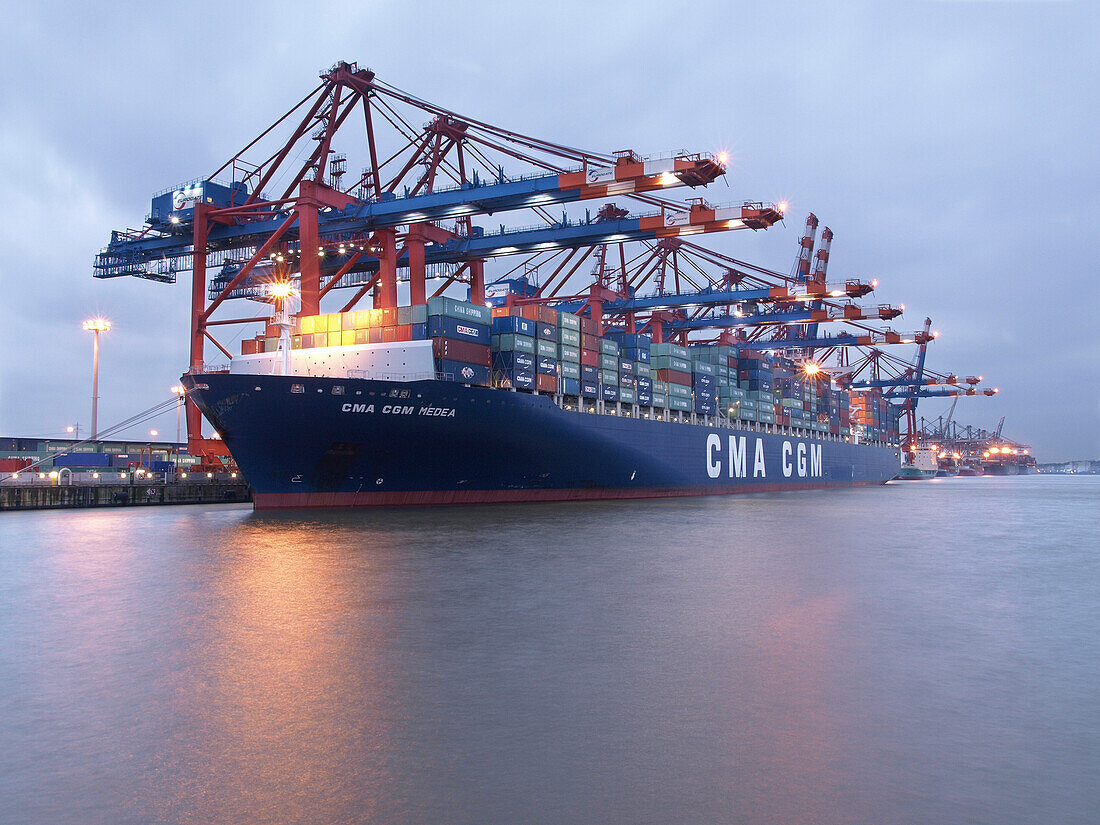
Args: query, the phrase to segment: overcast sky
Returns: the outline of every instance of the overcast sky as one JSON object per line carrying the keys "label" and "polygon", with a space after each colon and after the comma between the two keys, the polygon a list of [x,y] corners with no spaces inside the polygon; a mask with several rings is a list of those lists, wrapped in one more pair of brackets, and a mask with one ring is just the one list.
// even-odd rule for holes
{"label": "overcast sky", "polygon": [[[342,59],[368,66],[389,83],[452,109],[529,134],[604,152],[628,146],[645,155],[680,149],[733,152],[733,166],[715,201],[788,199],[793,219],[764,233],[737,232],[713,242],[721,251],[784,272],[790,271],[805,212],[814,211],[835,233],[830,275],[880,279],[874,299],[908,306],[896,329],[917,329],[928,314],[942,335],[929,351],[931,369],[984,375],[1000,396],[960,400],[955,418],[989,428],[1006,415],[1005,435],[1031,443],[1040,461],[1100,457],[1100,326],[1097,297],[1100,164],[1098,142],[1098,4],[1091,2],[725,3],[343,3],[26,4],[6,9],[0,120],[0,324],[0,435],[61,435],[69,424],[90,422],[91,342],[80,321],[99,312],[115,323],[102,345],[100,424],[104,428],[162,400],[187,365],[188,285],[91,278],[91,261],[113,230],[141,225],[153,192],[208,173],[317,84],[317,72]],[[176,415],[168,413],[150,426],[174,436]],[[928,399],[920,412],[938,416],[948,405]]]}

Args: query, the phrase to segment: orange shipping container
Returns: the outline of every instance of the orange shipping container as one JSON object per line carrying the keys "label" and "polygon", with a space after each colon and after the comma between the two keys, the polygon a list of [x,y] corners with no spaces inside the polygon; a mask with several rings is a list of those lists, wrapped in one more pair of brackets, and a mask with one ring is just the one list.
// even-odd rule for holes
{"label": "orange shipping container", "polygon": [[547,375],[538,372],[536,379],[536,386],[539,391],[548,392],[556,392],[558,387],[558,381],[557,376]]}

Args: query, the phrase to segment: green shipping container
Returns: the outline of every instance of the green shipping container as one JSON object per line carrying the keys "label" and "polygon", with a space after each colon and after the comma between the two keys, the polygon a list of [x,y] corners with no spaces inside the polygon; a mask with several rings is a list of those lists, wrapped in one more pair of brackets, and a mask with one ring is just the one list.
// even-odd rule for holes
{"label": "green shipping container", "polygon": [[600,383],[606,386],[618,386],[619,376],[617,370],[600,370],[599,375]]}
{"label": "green shipping container", "polygon": [[690,386],[675,384],[668,384],[668,390],[670,398],[687,398],[690,402],[691,396],[691,390]]}
{"label": "green shipping container", "polygon": [[536,351],[536,355],[557,359],[558,355],[558,346],[555,342],[543,339],[535,339]]}
{"label": "green shipping container", "polygon": [[441,315],[485,325],[489,325],[491,321],[491,311],[488,307],[458,300],[445,296],[437,296],[429,299],[427,306],[427,315]]}
{"label": "green shipping container", "polygon": [[599,363],[600,369],[613,370],[617,371],[619,364],[618,355],[601,354]]}
{"label": "green shipping container", "polygon": [[581,326],[581,322],[579,317],[571,313],[565,312],[559,312],[559,327],[580,333]]}
{"label": "green shipping container", "polygon": [[666,394],[654,392],[652,395],[652,406],[658,408],[666,408],[668,405],[668,398]]}
{"label": "green shipping container", "polygon": [[560,363],[560,373],[562,378],[576,379],[580,379],[580,367],[579,363],[563,360]]}
{"label": "green shipping container", "polygon": [[621,387],[619,393],[620,401],[626,403],[635,403],[636,398],[634,389],[626,387]]}
{"label": "green shipping container", "polygon": [[686,360],[690,360],[689,350],[681,346],[669,343],[651,344],[651,356],[668,355]]}
{"label": "green shipping container", "polygon": [[667,395],[668,389],[668,385],[666,382],[654,379],[652,388],[654,394],[663,394]]}
{"label": "green shipping container", "polygon": [[613,340],[601,337],[599,340],[599,349],[600,353],[617,357],[619,353],[619,346],[617,342]]}
{"label": "green shipping container", "polygon": [[579,364],[580,360],[580,348],[578,347],[561,344],[559,347],[559,356],[560,360]]}
{"label": "green shipping container", "polygon": [[644,362],[634,362],[635,375],[639,377],[651,377],[651,364]]}
{"label": "green shipping container", "polygon": [[498,351],[507,352],[512,351],[534,355],[536,351],[536,339],[532,337],[518,334],[509,333],[492,336],[493,350]]}
{"label": "green shipping container", "polygon": [[662,356],[651,356],[650,364],[653,369],[669,369],[681,372],[691,372],[691,361],[673,356],[664,355]]}
{"label": "green shipping container", "polygon": [[558,340],[561,344],[579,348],[580,346],[580,334],[579,330],[575,330],[559,327],[558,330]]}
{"label": "green shipping container", "polygon": [[692,366],[693,372],[697,374],[710,375],[712,376],[716,374],[716,369],[714,365],[707,362],[699,361],[693,361]]}
{"label": "green shipping container", "polygon": [[681,398],[670,395],[668,402],[668,408],[675,411],[679,411],[690,412],[692,408],[692,403],[690,398]]}

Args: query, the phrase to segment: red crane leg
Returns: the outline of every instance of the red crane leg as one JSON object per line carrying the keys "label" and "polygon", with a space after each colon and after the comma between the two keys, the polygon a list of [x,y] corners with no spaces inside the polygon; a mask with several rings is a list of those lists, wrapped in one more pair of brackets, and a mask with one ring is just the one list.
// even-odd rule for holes
{"label": "red crane leg", "polygon": [[410,233],[406,240],[406,247],[408,251],[410,274],[410,304],[415,305],[427,303],[426,287],[425,243],[422,238],[415,237]]}
{"label": "red crane leg", "polygon": [[375,234],[375,241],[381,245],[379,290],[378,303],[381,308],[391,308],[397,306],[397,264],[396,231],[392,229],[378,229]]}
{"label": "red crane leg", "polygon": [[320,273],[318,207],[314,204],[300,201],[297,207],[299,220],[301,271],[300,293],[301,297],[301,315],[319,315],[320,291]]}
{"label": "red crane leg", "polygon": [[[190,360],[190,371],[195,372],[201,370],[203,363],[205,328],[204,320],[206,284],[206,259],[208,230],[207,207],[203,204],[197,204],[194,208],[192,290]],[[189,445],[202,439],[202,414],[189,396],[186,400],[186,420]]]}
{"label": "red crane leg", "polygon": [[470,262],[470,271],[471,273],[470,302],[477,304],[484,305],[485,301],[484,284],[484,260],[476,260]]}
{"label": "red crane leg", "polygon": [[597,334],[602,335],[603,331],[603,320],[602,301],[590,297],[588,302],[589,306],[590,318],[596,324],[598,332]]}

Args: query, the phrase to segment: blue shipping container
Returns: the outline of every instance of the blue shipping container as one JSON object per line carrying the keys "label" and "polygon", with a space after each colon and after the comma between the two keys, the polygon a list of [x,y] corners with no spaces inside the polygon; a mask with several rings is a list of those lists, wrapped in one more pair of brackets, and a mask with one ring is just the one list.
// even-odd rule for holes
{"label": "blue shipping container", "polygon": [[697,373],[693,373],[693,386],[698,389],[702,389],[713,390],[716,386],[717,382],[714,376]]}
{"label": "blue shipping container", "polygon": [[557,375],[557,360],[546,356],[537,356],[536,372],[547,375]]}
{"label": "blue shipping container", "polygon": [[506,316],[493,318],[491,328],[492,334],[511,333],[519,334],[534,337],[536,333],[536,325],[534,321],[526,318],[515,316]]}
{"label": "blue shipping container", "polygon": [[619,400],[619,388],[614,385],[606,385],[601,385],[601,392],[603,400],[613,402]]}
{"label": "blue shipping container", "polygon": [[568,395],[580,395],[580,382],[578,379],[564,378],[561,379],[560,390],[561,394]]}
{"label": "blue shipping container", "polygon": [[649,349],[652,342],[652,336],[645,333],[630,333],[614,331],[609,331],[603,336],[619,342],[621,347],[629,347]]}
{"label": "blue shipping container", "polygon": [[596,398],[599,394],[599,386],[595,381],[583,380],[580,383],[580,395],[590,398]]}
{"label": "blue shipping container", "polygon": [[513,370],[503,370],[495,372],[496,384],[502,387],[514,387],[518,389],[534,389],[536,382],[535,371],[531,369],[515,369]]}
{"label": "blue shipping container", "polygon": [[636,378],[636,385],[639,393],[650,393],[652,389],[652,378],[640,376]]}
{"label": "blue shipping container", "polygon": [[581,368],[581,380],[594,383],[598,382],[598,368],[594,366],[582,365]]}
{"label": "blue shipping container", "polygon": [[477,324],[467,320],[460,320],[445,316],[430,316],[428,322],[429,335],[433,338],[442,337],[454,340],[463,340],[486,345],[490,343],[490,331],[488,325]]}
{"label": "blue shipping container", "polygon": [[622,356],[631,360],[646,363],[650,363],[650,351],[648,348],[624,347],[621,352]]}
{"label": "blue shipping container", "polygon": [[[491,377],[489,368],[483,365],[466,363],[448,360],[436,359],[436,371],[442,374],[443,379],[468,384],[489,386]],[[489,329],[486,327],[486,335]]]}
{"label": "blue shipping container", "polygon": [[514,369],[535,371],[535,356],[530,354],[511,351],[501,351],[493,354],[493,368],[506,371]]}
{"label": "blue shipping container", "polygon": [[411,324],[411,336],[412,340],[426,340],[428,337],[428,327],[427,323]]}

